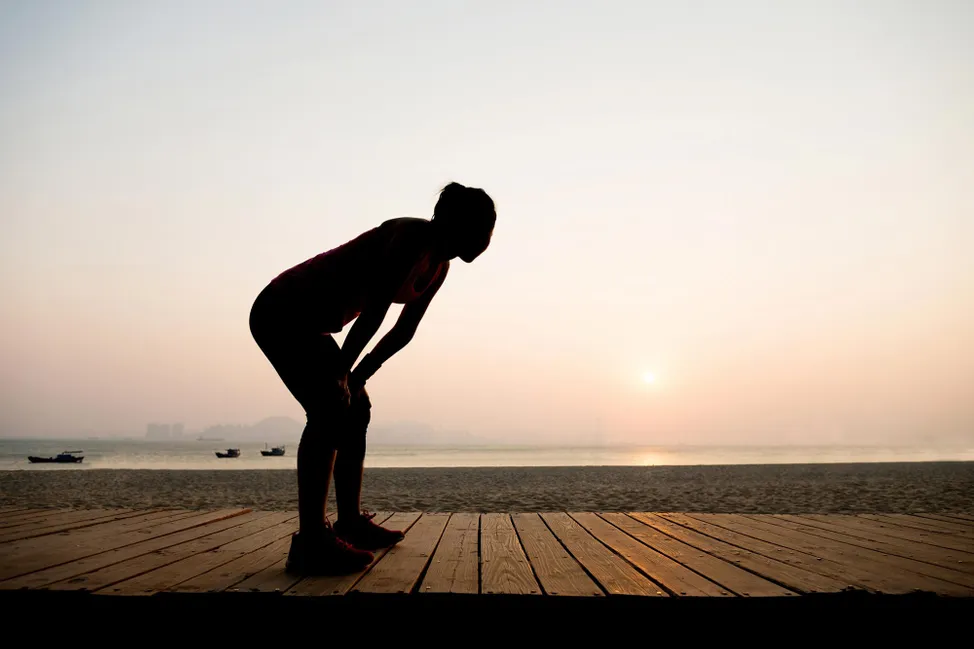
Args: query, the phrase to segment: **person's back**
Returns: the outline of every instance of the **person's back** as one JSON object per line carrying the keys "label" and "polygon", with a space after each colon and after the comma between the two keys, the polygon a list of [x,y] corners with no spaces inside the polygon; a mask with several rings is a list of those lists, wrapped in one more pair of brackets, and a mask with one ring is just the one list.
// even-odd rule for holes
{"label": "person's back", "polygon": [[[377,289],[376,283],[388,279],[388,265],[393,260],[392,250],[406,248],[408,241],[415,241],[429,225],[428,220],[404,217],[389,220],[332,249],[317,255],[286,270],[273,279],[269,286],[279,303],[298,319],[301,327],[312,327],[326,333],[337,333],[358,316],[367,303],[370,293]],[[416,296],[401,290],[396,293],[396,302],[403,303]],[[419,266],[425,261],[419,252],[414,265]]]}

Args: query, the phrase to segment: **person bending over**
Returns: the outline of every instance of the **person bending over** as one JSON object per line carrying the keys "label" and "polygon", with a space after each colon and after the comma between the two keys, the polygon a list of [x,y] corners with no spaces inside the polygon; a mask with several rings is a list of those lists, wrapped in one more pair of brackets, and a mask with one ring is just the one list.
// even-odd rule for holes
{"label": "person bending over", "polygon": [[[367,428],[371,419],[371,403],[365,384],[386,361],[410,342],[430,303],[448,275],[451,260],[458,257],[469,264],[486,250],[492,237],[496,216],[494,203],[484,190],[451,183],[441,190],[431,219],[393,218],[339,246],[296,265],[277,276],[258,294],[250,313],[250,329],[257,344],[306,413],[307,422],[300,441],[297,460],[298,478],[299,530],[292,537],[287,563],[287,571],[303,574],[340,574],[362,570],[374,560],[372,551],[392,546],[404,538],[403,532],[384,528],[372,522],[373,514],[361,511],[361,492]],[[394,327],[358,362],[359,356],[376,333],[393,302],[404,305]],[[327,520],[326,505],[331,475],[334,470],[338,517],[333,527]],[[341,347],[332,336],[354,321]]]}

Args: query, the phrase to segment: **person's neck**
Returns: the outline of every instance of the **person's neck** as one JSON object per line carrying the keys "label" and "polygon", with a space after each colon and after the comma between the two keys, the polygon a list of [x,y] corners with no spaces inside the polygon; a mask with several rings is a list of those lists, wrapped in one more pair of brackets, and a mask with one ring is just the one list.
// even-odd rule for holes
{"label": "person's neck", "polygon": [[441,226],[434,221],[431,221],[431,226],[432,242],[430,252],[430,258],[437,263],[441,263],[450,260],[457,256],[448,252],[445,234]]}

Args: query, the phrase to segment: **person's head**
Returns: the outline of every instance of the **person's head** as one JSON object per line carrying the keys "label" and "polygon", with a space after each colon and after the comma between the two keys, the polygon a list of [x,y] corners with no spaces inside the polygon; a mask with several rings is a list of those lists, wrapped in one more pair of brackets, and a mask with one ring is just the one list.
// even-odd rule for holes
{"label": "person's head", "polygon": [[485,251],[490,242],[496,218],[494,203],[483,189],[467,187],[456,182],[452,182],[441,190],[439,198],[435,206],[432,221],[438,228],[447,254],[451,258],[455,256],[469,263]]}

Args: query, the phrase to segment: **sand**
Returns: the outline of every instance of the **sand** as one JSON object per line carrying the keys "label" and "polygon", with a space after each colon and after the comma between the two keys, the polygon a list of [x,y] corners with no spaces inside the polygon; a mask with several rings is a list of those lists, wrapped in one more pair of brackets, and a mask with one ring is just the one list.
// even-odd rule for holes
{"label": "sand", "polygon": [[[362,506],[373,511],[456,511],[479,512],[531,511],[668,511],[766,513],[949,512],[974,511],[974,462],[945,463],[923,463],[708,466],[682,467],[622,467],[366,469]],[[14,505],[40,507],[216,508],[242,506],[268,510],[292,510],[297,508],[296,477],[292,470],[66,470],[48,471],[0,471],[0,506]]]}

